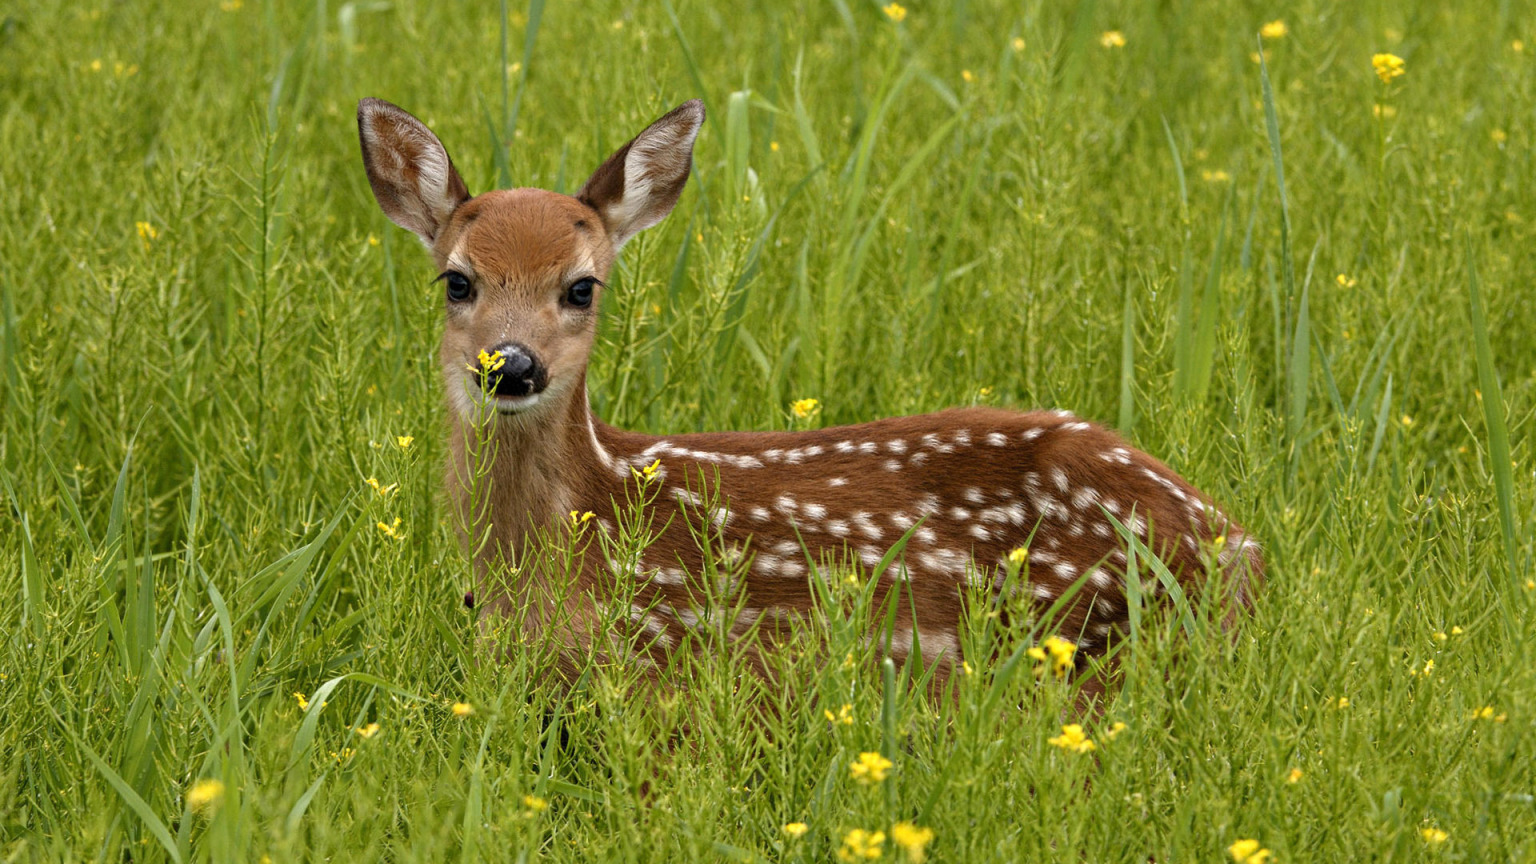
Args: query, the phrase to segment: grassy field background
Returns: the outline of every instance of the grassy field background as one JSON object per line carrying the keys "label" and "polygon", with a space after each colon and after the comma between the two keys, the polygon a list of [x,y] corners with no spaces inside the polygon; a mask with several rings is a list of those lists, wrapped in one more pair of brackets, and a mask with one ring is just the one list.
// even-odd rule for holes
{"label": "grassy field background", "polygon": [[[1168,862],[1238,858],[1250,838],[1280,861],[1536,861],[1536,588],[1532,581],[1536,175],[1531,138],[1536,81],[1536,16],[1529,3],[1246,2],[912,3],[900,13],[869,2],[534,4],[227,0],[223,2],[0,4],[0,754],[0,856],[9,861],[863,860]],[[626,701],[623,669],[596,675],[568,699],[548,687],[548,657],[478,658],[463,595],[472,578],[441,498],[442,410],[435,356],[441,302],[425,252],[376,210],[359,160],[353,107],[363,95],[394,100],[439,132],[473,190],[525,184],[567,191],[649,120],[693,95],[709,103],[692,182],[670,220],[631,243],[609,298],[591,377],[595,410],[610,422],[654,432],[788,428],[792,399],[819,398],[828,425],[973,403],[1067,408],[1120,429],[1215,496],[1266,545],[1270,582],[1233,642],[1182,616],[1150,616],[1127,651],[1123,691],[1089,727],[1094,754],[1057,748],[1069,686],[979,657],[952,699],[926,700],[867,661],[855,596],[830,608],[826,647],[785,658],[794,691],[758,695],[730,649],[705,632],[687,691]],[[866,751],[893,761],[885,779],[862,785],[849,768]],[[1383,84],[1370,62],[1379,51],[1404,57],[1406,74]],[[933,831],[922,850],[899,821]]]}

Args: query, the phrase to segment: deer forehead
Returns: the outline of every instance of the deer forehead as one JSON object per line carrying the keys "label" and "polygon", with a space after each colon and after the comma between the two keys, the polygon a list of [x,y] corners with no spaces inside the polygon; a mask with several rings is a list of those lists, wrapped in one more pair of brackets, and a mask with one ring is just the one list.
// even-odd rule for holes
{"label": "deer forehead", "polygon": [[485,192],[456,208],[448,228],[438,238],[433,251],[441,269],[463,272],[485,288],[500,285],[516,288],[542,287],[587,276],[606,279],[612,264],[611,244],[599,215],[593,209],[571,197],[541,189],[523,188]]}

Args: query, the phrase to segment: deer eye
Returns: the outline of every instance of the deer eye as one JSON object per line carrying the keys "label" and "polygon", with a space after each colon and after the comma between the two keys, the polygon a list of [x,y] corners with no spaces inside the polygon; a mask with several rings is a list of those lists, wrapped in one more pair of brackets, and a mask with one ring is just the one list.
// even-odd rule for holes
{"label": "deer eye", "polygon": [[460,303],[468,301],[472,295],[472,286],[468,278],[459,272],[449,272],[444,274],[442,278],[446,284],[446,295],[449,302]]}
{"label": "deer eye", "polygon": [[577,308],[585,308],[590,306],[593,298],[593,290],[597,280],[589,276],[573,283],[568,288],[565,297],[565,301],[569,306]]}

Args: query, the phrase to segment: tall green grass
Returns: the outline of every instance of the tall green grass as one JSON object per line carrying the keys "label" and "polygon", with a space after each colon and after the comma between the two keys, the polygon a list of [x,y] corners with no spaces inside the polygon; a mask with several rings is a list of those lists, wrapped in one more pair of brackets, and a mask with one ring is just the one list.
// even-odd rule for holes
{"label": "tall green grass", "polygon": [[[875,4],[454,4],[230,0],[206,5],[33,4],[0,9],[0,590],[0,856],[8,860],[835,860],[850,830],[883,831],[882,860],[902,860],[893,825],[931,828],[930,860],[1220,860],[1235,840],[1255,838],[1281,860],[1535,860],[1531,417],[1536,393],[1531,124],[1536,19],[1525,5],[1322,3],[1286,13],[1288,36],[1254,42],[1268,8],[1207,2],[911,5],[899,23]],[[489,657],[463,601],[472,573],[443,499],[437,300],[424,253],[373,206],[357,153],[353,105],[368,94],[394,100],[434,126],[475,191],[510,183],[568,190],[654,116],[695,95],[710,107],[689,191],[668,221],[632,241],[614,278],[589,379],[596,410],[608,421],[653,432],[789,428],[791,399],[818,397],[828,425],[973,403],[1067,408],[1121,429],[1213,495],[1263,543],[1270,569],[1252,616],[1226,637],[1204,598],[1137,612],[1116,697],[1087,723],[1092,755],[1054,746],[1075,695],[1026,654],[1050,623],[975,596],[964,630],[972,670],[936,696],[919,665],[884,666],[864,633],[894,624],[863,580],[818,582],[825,621],[775,655],[772,687],[750,674],[747,650],[706,626],[667,676],[688,684],[636,699],[632,665],[594,666],[570,694],[552,688],[548,645]],[[849,768],[866,751],[893,763],[885,780],[861,786]],[[1404,56],[1408,74],[1384,85],[1370,69],[1379,50]],[[1164,579],[1154,558],[1135,554],[1141,580]]]}

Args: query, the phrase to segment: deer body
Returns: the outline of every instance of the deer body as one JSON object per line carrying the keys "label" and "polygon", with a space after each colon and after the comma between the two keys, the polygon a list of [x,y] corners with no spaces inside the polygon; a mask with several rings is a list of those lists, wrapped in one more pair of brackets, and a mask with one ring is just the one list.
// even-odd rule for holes
{"label": "deer body", "polygon": [[[517,605],[518,595],[554,596],[538,568],[518,566],[536,533],[563,529],[614,534],[638,488],[650,492],[647,522],[660,534],[637,561],[610,561],[590,546],[564,595],[578,607],[537,612],[533,626],[569,627],[573,645],[600,637],[582,631],[597,618],[581,604],[601,604],[616,579],[634,587],[630,621],[665,651],[698,625],[696,581],[712,554],[737,569],[745,596],[728,628],[734,633],[811,609],[810,568],[831,561],[872,569],[903,536],[907,543],[876,589],[877,599],[896,590],[898,612],[889,650],[901,660],[917,645],[925,658],[960,659],[959,628],[966,591],[1000,591],[1011,551],[1025,549],[1028,592],[1046,606],[1078,584],[1059,631],[1090,654],[1102,652],[1126,621],[1126,542],[1115,521],[1163,560],[1189,591],[1201,587],[1214,561],[1235,606],[1249,603],[1249,582],[1261,569],[1257,546],[1208,499],[1159,461],[1128,446],[1118,435],[1062,412],[1021,413],[977,407],[804,432],[703,433],[658,437],[608,427],[591,414],[585,382],[599,292],[624,241],[669,213],[687,178],[703,106],[693,101],[664,116],[609,159],[574,198],[534,189],[495,191],[471,199],[437,138],[410,115],[379,100],[363,100],[358,117],[370,182],[385,213],[428,243],[447,283],[447,316],[441,360],[451,412],[449,493],[468,522],[490,533],[479,559],[482,614],[494,616]],[[494,454],[487,502],[475,503],[464,482],[487,443]],[[1150,597],[1161,591],[1154,577],[1140,588]],[[511,565],[517,578],[495,582]]]}

